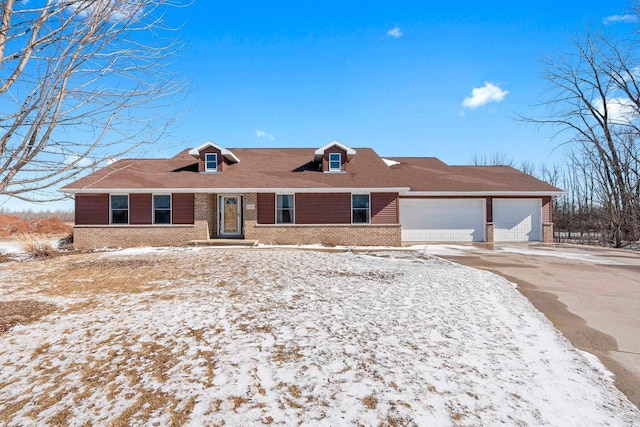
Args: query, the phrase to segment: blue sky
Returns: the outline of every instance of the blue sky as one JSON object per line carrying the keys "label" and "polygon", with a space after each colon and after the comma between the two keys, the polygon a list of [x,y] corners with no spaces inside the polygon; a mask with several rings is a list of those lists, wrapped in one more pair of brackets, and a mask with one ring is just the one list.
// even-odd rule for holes
{"label": "blue sky", "polygon": [[[402,1],[390,2],[323,2],[311,6],[298,2],[278,2],[277,8],[267,2],[214,3],[199,1],[174,16],[175,22],[186,21],[182,34],[189,44],[179,63],[193,84],[187,104],[190,110],[178,126],[179,148],[197,145],[208,138],[228,147],[265,146],[321,146],[335,138],[352,147],[371,146],[384,156],[436,156],[451,164],[468,164],[475,155],[489,155],[497,151],[518,161],[530,160],[536,163],[558,161],[560,153],[553,153],[548,131],[512,120],[518,114],[530,114],[546,86],[540,76],[542,59],[556,55],[568,46],[569,36],[587,26],[600,26],[606,17],[624,14],[630,3],[625,1],[502,2]],[[493,84],[494,101],[471,108],[463,104],[475,88],[486,87]],[[633,24],[615,23],[606,27],[624,27],[627,31]]]}
{"label": "blue sky", "polygon": [[[532,108],[541,98],[546,85],[541,76],[543,58],[556,56],[569,48],[569,38],[587,26],[604,28],[615,33],[634,30],[636,23],[612,20],[605,25],[607,17],[625,15],[631,1],[548,1],[528,2],[506,1],[475,2],[467,1],[328,1],[313,3],[286,1],[213,2],[197,0],[192,6],[170,11],[169,23],[183,26],[176,35],[188,44],[175,63],[178,72],[192,82],[186,99],[175,106],[176,114],[184,113],[167,138],[147,157],[166,157],[210,139],[225,147],[319,147],[336,138],[351,147],[369,146],[384,156],[435,156],[450,164],[469,164],[475,155],[488,156],[497,151],[519,163],[526,160],[537,164],[562,162],[562,153],[549,138],[551,131],[513,120],[517,114],[541,116],[545,110]],[[0,208],[11,209],[21,206],[11,200]],[[72,207],[70,203],[55,206]]]}

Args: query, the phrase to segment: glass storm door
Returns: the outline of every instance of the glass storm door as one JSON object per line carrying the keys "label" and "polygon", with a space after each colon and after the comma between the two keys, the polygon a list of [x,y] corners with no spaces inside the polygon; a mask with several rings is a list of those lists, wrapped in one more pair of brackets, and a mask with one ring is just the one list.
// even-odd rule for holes
{"label": "glass storm door", "polygon": [[238,236],[242,234],[241,226],[242,200],[241,196],[220,196],[220,200],[219,204],[220,210],[220,235],[229,236]]}

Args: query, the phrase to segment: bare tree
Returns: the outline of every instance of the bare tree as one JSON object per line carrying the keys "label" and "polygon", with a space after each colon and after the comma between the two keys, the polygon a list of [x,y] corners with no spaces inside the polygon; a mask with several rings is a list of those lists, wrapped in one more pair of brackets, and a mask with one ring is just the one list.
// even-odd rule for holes
{"label": "bare tree", "polygon": [[541,119],[524,118],[528,121],[555,127],[557,140],[569,147],[571,167],[580,172],[570,179],[584,179],[584,182],[573,182],[572,186],[585,185],[580,194],[595,198],[595,203],[607,213],[608,229],[613,244],[618,247],[625,241],[638,239],[637,224],[639,217],[637,190],[638,186],[637,162],[640,112],[640,74],[636,66],[635,45],[617,42],[602,34],[587,31],[584,37],[573,41],[574,51],[557,59],[547,61],[544,76],[549,84],[548,98],[543,104],[549,110],[549,115]]}
{"label": "bare tree", "polygon": [[46,190],[74,177],[80,172],[157,140],[171,120],[165,107],[168,97],[182,90],[185,84],[170,70],[169,58],[180,48],[180,43],[173,39],[175,31],[165,24],[165,15],[169,9],[180,5],[162,0],[48,0],[37,2],[14,0],[1,0],[2,14],[0,18],[0,160],[0,194],[33,201],[51,200],[56,197]]}
{"label": "bare tree", "polygon": [[484,156],[474,155],[472,159],[472,164],[475,166],[509,166],[514,167],[515,163],[514,160],[503,153],[495,152],[488,156]]}

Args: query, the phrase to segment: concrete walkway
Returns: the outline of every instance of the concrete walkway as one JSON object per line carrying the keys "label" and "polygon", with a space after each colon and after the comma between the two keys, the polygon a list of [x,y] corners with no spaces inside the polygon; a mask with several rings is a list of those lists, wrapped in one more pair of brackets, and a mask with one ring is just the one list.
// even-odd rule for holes
{"label": "concrete walkway", "polygon": [[495,244],[491,245],[427,245],[425,253],[436,255],[461,264],[494,272],[517,284],[520,291],[578,348],[596,355],[616,376],[616,385],[636,406],[640,407],[640,253],[599,248],[564,245]]}

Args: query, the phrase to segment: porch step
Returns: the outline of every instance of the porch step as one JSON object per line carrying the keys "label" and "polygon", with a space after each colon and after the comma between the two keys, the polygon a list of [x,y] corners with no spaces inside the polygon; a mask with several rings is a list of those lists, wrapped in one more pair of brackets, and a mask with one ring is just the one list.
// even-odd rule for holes
{"label": "porch step", "polygon": [[187,246],[246,246],[248,247],[257,246],[259,240],[233,239],[209,239],[207,240],[194,240],[187,242]]}

